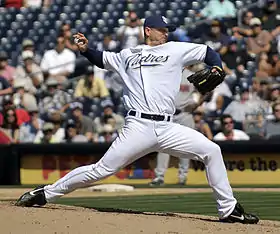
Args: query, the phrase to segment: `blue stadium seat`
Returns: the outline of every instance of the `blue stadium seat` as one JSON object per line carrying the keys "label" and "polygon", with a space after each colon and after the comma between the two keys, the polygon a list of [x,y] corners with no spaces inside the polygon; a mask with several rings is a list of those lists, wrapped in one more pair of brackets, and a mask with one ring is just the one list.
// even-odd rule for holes
{"label": "blue stadium seat", "polygon": [[201,9],[201,6],[199,2],[195,1],[193,1],[192,4],[192,9],[197,11]]}
{"label": "blue stadium seat", "polygon": [[93,5],[97,4],[98,0],[89,0],[89,4],[92,5]]}

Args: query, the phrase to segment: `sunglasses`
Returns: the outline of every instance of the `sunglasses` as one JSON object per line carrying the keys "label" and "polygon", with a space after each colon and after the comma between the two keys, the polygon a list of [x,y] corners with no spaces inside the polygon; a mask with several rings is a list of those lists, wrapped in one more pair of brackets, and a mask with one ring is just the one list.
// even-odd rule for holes
{"label": "sunglasses", "polygon": [[46,129],[48,130],[43,130],[43,133],[52,133],[54,131],[51,129]]}
{"label": "sunglasses", "polygon": [[233,121],[228,121],[230,122],[225,122],[223,123],[224,125],[233,124]]}
{"label": "sunglasses", "polygon": [[31,115],[38,114],[40,112],[36,111],[32,111],[28,113]]}

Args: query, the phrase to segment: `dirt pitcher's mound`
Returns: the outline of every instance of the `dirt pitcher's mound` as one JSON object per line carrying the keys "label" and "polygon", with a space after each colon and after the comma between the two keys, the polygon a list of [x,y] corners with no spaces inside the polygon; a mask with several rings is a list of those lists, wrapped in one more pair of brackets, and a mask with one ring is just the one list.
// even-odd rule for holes
{"label": "dirt pitcher's mound", "polygon": [[38,233],[42,234],[59,233],[71,233],[76,234],[80,233],[109,234],[134,234],[138,233],[147,234],[166,233],[173,234],[186,233],[190,234],[217,233],[225,233],[229,234],[234,233],[280,233],[280,222],[262,221],[257,225],[227,224],[219,223],[216,218],[184,214],[177,214],[173,216],[163,216],[159,214],[129,214],[121,213],[99,212],[90,209],[57,205],[49,205],[43,208],[27,208],[15,207],[11,202],[0,202],[0,233],[10,233],[29,234]]}

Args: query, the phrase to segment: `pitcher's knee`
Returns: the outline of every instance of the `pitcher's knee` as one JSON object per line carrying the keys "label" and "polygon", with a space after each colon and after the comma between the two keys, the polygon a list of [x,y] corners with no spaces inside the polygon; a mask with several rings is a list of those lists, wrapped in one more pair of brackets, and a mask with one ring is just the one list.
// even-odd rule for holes
{"label": "pitcher's knee", "polygon": [[212,143],[212,149],[215,155],[216,154],[221,154],[221,149],[219,145],[213,142]]}
{"label": "pitcher's knee", "polygon": [[221,149],[219,145],[211,141],[209,141],[209,144],[207,146],[207,156],[209,157],[213,157],[211,156],[217,157],[221,156]]}
{"label": "pitcher's knee", "polygon": [[91,170],[90,171],[92,175],[93,179],[98,180],[107,177],[116,173],[118,169],[116,168],[110,168],[105,165],[101,162],[98,162],[98,163],[90,165],[91,166]]}

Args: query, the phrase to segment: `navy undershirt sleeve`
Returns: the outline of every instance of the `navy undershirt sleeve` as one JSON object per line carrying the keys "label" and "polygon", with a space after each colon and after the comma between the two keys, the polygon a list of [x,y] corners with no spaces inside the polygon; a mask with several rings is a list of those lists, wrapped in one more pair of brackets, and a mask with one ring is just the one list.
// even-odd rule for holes
{"label": "navy undershirt sleeve", "polygon": [[204,61],[208,66],[217,66],[221,68],[222,68],[222,62],[219,54],[213,50],[208,46],[207,47],[206,55]]}
{"label": "navy undershirt sleeve", "polygon": [[88,48],[87,51],[83,52],[81,52],[81,55],[85,56],[92,64],[97,66],[98,67],[102,69],[104,69],[103,58],[103,52],[90,48]]}

